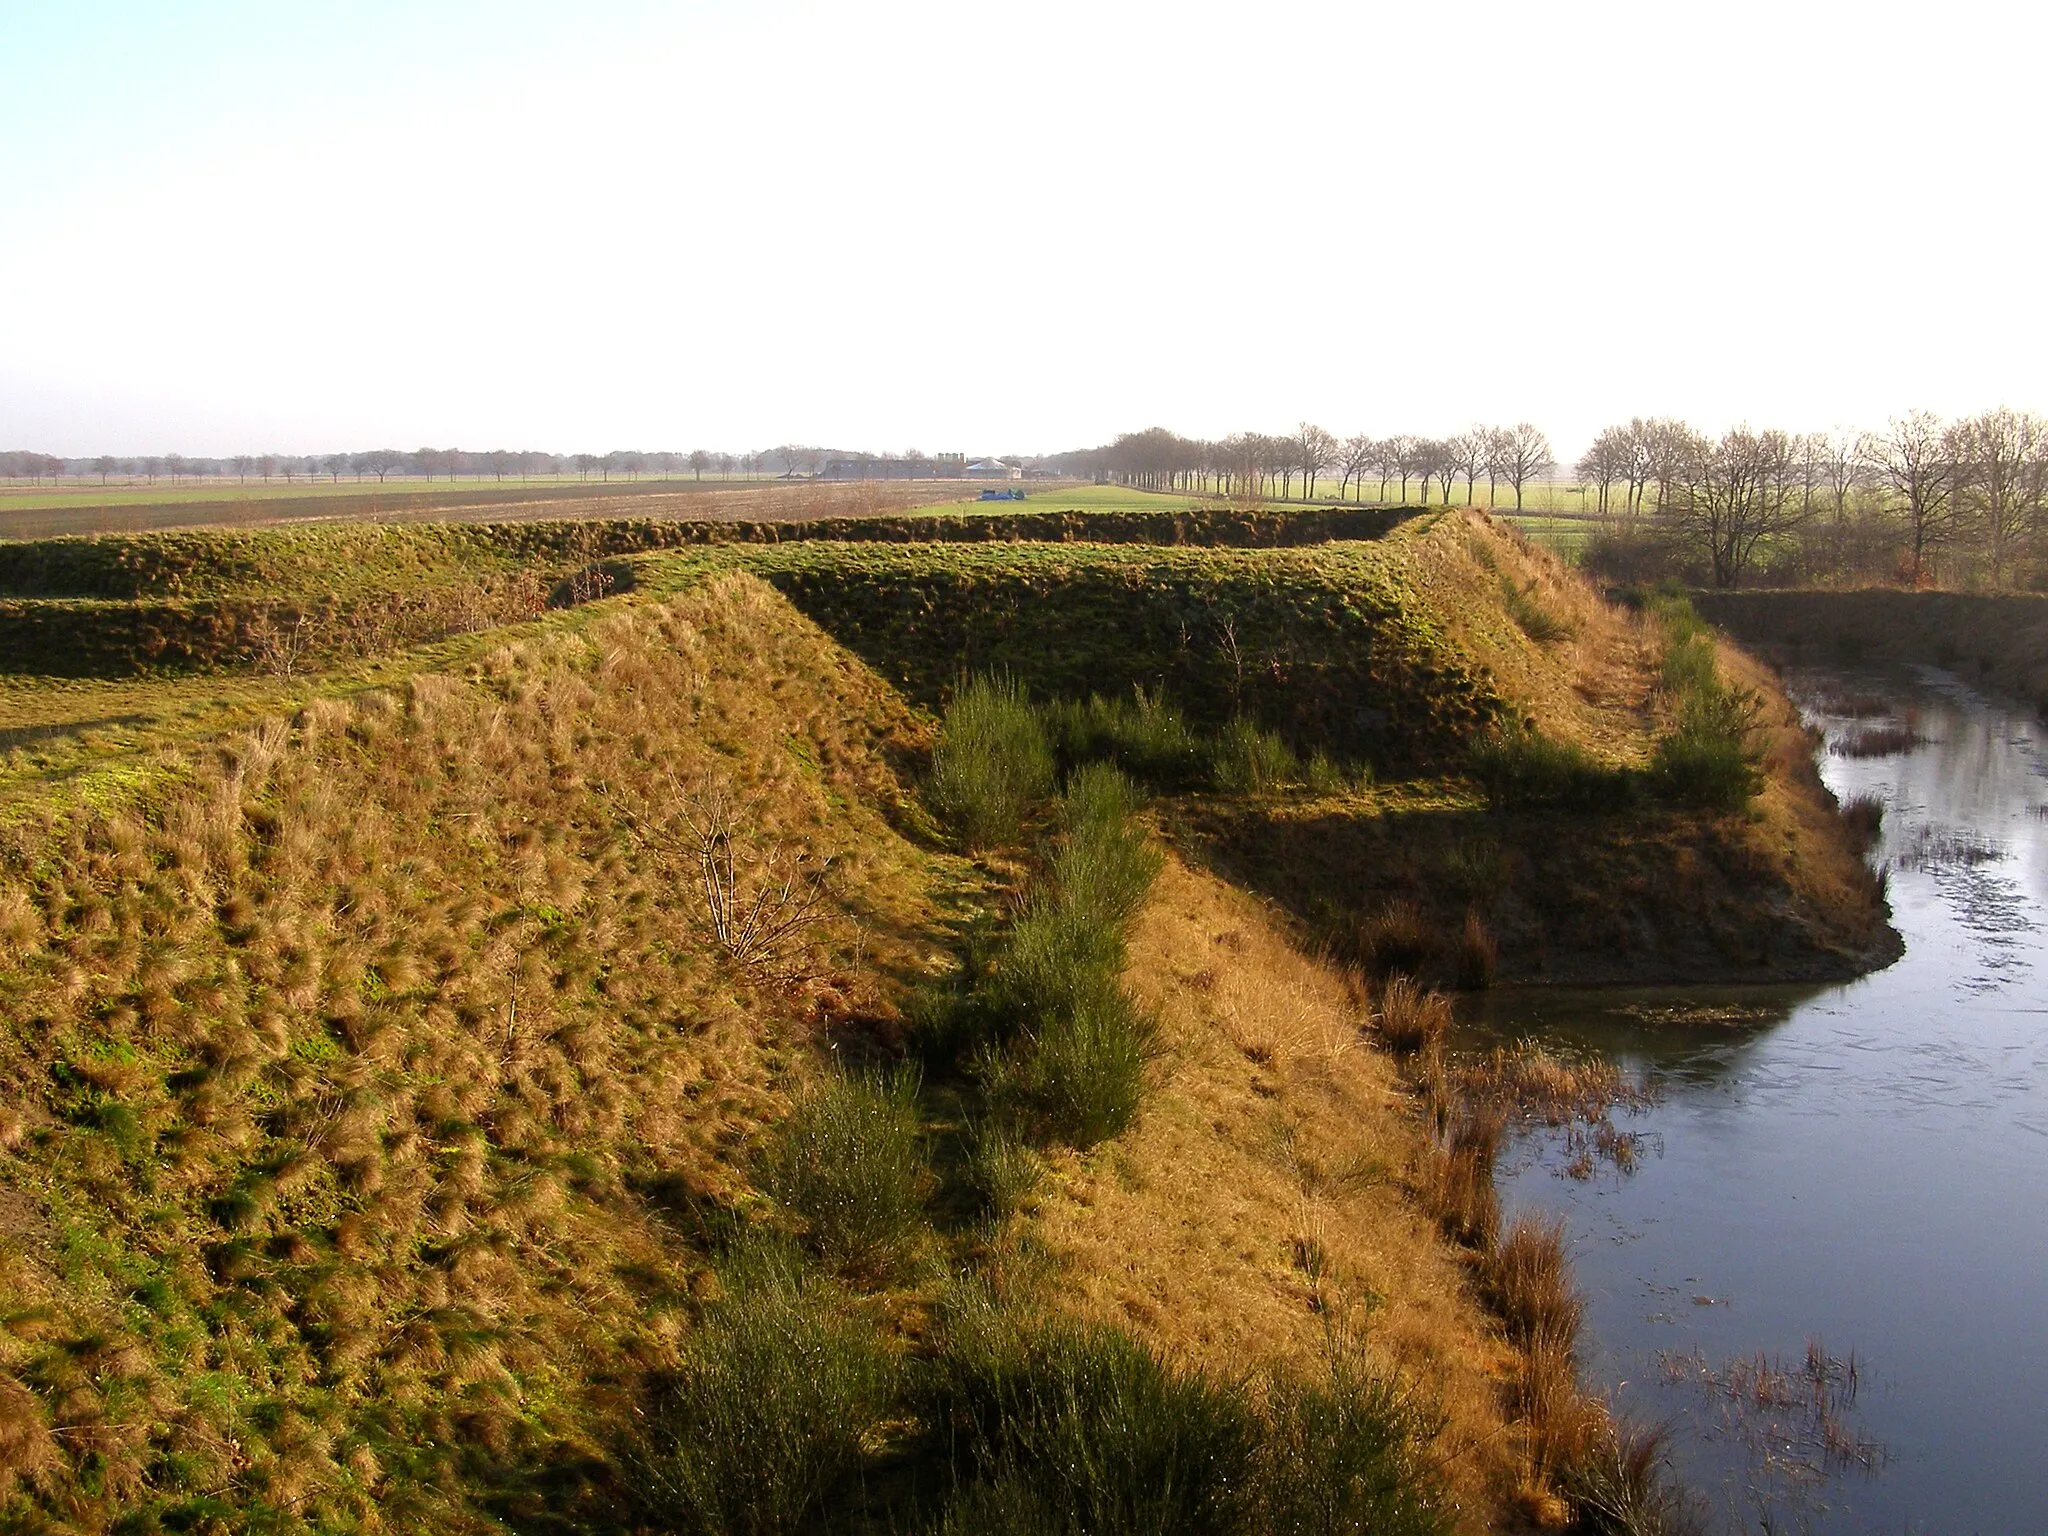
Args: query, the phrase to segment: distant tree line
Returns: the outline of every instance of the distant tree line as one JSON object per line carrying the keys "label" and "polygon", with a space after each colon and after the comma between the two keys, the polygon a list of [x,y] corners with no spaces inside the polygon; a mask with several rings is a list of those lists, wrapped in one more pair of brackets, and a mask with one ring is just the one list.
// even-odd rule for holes
{"label": "distant tree line", "polygon": [[2048,587],[2048,420],[2029,412],[2000,408],[1955,421],[1919,411],[1894,419],[1883,430],[1798,433],[1741,426],[1713,437],[1677,420],[1637,418],[1603,431],[1575,467],[1612,525],[1588,545],[1588,562],[1616,576],[1682,575],[1726,588],[1754,580],[1803,583],[1883,580],[1922,584]]}
{"label": "distant tree line", "polygon": [[970,457],[959,453],[927,455],[915,450],[894,457],[791,444],[737,454],[700,449],[683,452],[615,451],[602,455],[503,450],[471,451],[452,448],[386,449],[314,455],[271,454],[200,457],[177,454],[67,458],[26,451],[0,452],[0,480],[60,482],[64,479],[178,484],[193,479],[232,479],[240,483],[312,480],[384,482],[393,477],[435,479],[574,478],[635,481],[648,477],[667,479],[769,475],[799,477],[820,474],[828,464],[872,465],[880,475],[885,465],[898,474],[942,476],[959,473]]}
{"label": "distant tree line", "polygon": [[1335,482],[1335,500],[1366,500],[1366,486],[1375,486],[1374,500],[1386,501],[1394,488],[1404,504],[1414,488],[1426,505],[1434,498],[1449,505],[1462,478],[1466,502],[1477,502],[1476,484],[1487,483],[1487,505],[1493,505],[1502,486],[1510,488],[1520,509],[1526,485],[1549,474],[1557,465],[1545,433],[1527,422],[1510,427],[1476,426],[1452,437],[1354,435],[1343,438],[1305,421],[1291,434],[1239,433],[1215,440],[1185,438],[1160,427],[1122,435],[1106,446],[1052,456],[1046,465],[1059,472],[1146,489],[1245,497],[1293,499],[1297,485],[1303,499],[1318,499],[1326,482]]}

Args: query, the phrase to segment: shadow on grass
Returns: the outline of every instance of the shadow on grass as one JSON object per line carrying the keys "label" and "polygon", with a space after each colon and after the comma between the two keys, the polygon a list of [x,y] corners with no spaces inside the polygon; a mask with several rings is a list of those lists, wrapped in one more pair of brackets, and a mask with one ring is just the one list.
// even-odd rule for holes
{"label": "shadow on grass", "polygon": [[1399,971],[1438,985],[1457,985],[1469,921],[1476,918],[1498,948],[1492,979],[1503,981],[1722,981],[1857,972],[1852,959],[1821,950],[1783,915],[1783,878],[1728,822],[1655,805],[1611,815],[1536,809],[1506,814],[1452,801],[1416,806],[1355,800],[1344,808],[1282,797],[1194,798],[1171,804],[1161,820],[1182,852],[1283,907],[1313,943],[1339,961],[1382,973]]}

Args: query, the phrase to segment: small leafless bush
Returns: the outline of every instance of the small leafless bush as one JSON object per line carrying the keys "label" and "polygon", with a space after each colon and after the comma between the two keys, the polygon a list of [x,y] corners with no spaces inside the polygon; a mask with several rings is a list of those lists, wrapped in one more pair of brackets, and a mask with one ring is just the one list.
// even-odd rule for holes
{"label": "small leafless bush", "polygon": [[317,648],[321,628],[314,617],[301,611],[287,615],[266,610],[257,614],[249,625],[248,640],[251,655],[259,668],[285,681],[290,681],[304,671]]}
{"label": "small leafless bush", "polygon": [[805,946],[806,935],[829,916],[826,900],[833,862],[804,849],[792,850],[775,841],[756,842],[740,824],[745,812],[726,791],[713,790],[682,800],[678,811],[691,839],[704,912],[716,944],[735,962],[762,973],[786,974]]}

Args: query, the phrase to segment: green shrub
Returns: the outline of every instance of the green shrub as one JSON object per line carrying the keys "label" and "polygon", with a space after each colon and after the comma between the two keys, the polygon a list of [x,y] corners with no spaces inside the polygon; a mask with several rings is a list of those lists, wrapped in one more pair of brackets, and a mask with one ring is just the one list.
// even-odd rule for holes
{"label": "green shrub", "polygon": [[1308,787],[1317,794],[1339,794],[1370,786],[1372,775],[1369,767],[1353,770],[1338,763],[1320,748],[1311,754],[1304,771],[1304,778]]}
{"label": "green shrub", "polygon": [[768,1140],[759,1162],[762,1188],[805,1222],[805,1241],[826,1262],[848,1276],[879,1280],[900,1272],[913,1257],[924,1230],[924,1199],[931,1180],[921,1141],[915,1075],[905,1070],[890,1077],[830,1077],[804,1092]]}
{"label": "green shrub", "polygon": [[1660,680],[1665,690],[1676,697],[1683,698],[1697,692],[1710,691],[1720,687],[1716,651],[1712,637],[1702,632],[1691,634],[1668,645],[1661,661]]}
{"label": "green shrub", "polygon": [[1377,1536],[1431,1536],[1452,1528],[1426,1473],[1417,1464],[1417,1449],[1440,1433],[1442,1418],[1418,1404],[1391,1379],[1371,1371],[1352,1351],[1332,1347],[1321,1380],[1278,1376],[1267,1393],[1267,1432],[1256,1485],[1261,1530],[1271,1536],[1338,1536],[1365,1531]]}
{"label": "green shrub", "polygon": [[953,1317],[924,1391],[924,1413],[951,1457],[957,1482],[949,1528],[1116,1536],[1178,1532],[1230,1533],[1251,1530],[1261,1425],[1241,1394],[1198,1375],[1172,1372],[1144,1347],[1118,1330],[1053,1319],[1025,1319],[977,1303]]}
{"label": "green shrub", "polygon": [[993,1109],[1006,1119],[1028,1126],[1042,1136],[1085,1149],[1119,1133],[1131,1123],[1142,1099],[1146,1066],[1156,1047],[1157,1025],[1112,981],[1081,999],[1076,1006],[1038,1016],[1017,1033],[1007,1050],[984,1055],[979,1073]]}
{"label": "green shrub", "polygon": [[730,1258],[723,1277],[727,1296],[709,1309],[670,1391],[653,1407],[642,1465],[644,1495],[654,1514],[672,1528],[714,1536],[766,1536],[798,1530],[861,1465],[868,1437],[889,1414],[898,1376],[894,1358],[870,1324],[837,1312],[829,1289],[805,1278],[794,1255],[757,1242]]}
{"label": "green shrub", "polygon": [[1476,741],[1471,754],[1471,768],[1494,809],[1545,807],[1594,811],[1620,808],[1630,798],[1627,774],[1600,763],[1574,744],[1552,740],[1529,728],[1492,731]]}
{"label": "green shrub", "polygon": [[976,1209],[1000,1221],[1019,1209],[1035,1193],[1043,1179],[1044,1166],[1030,1145],[1009,1125],[994,1119],[984,1119],[969,1126],[963,1138],[960,1172],[960,1187]]}
{"label": "green shrub", "polygon": [[1091,695],[1086,702],[1062,701],[1045,707],[1046,727],[1061,760],[1069,764],[1108,760],[1139,780],[1165,788],[1181,788],[1197,782],[1206,763],[1202,743],[1179,710],[1165,701],[1162,691],[1148,692],[1140,685],[1128,699]]}
{"label": "green shrub", "polygon": [[1136,790],[1121,772],[1106,764],[1092,764],[1073,773],[1059,805],[1065,833],[1052,861],[1050,874],[1058,903],[1082,921],[1120,930],[1138,913],[1164,862],[1135,817],[1138,806]]}
{"label": "green shrub", "polygon": [[1128,778],[1106,763],[1077,769],[1060,801],[1061,837],[1045,881],[1013,926],[965,1010],[974,1022],[966,1037],[976,1042],[974,1068],[995,1114],[1041,1136],[1086,1148],[1121,1131],[1135,1115],[1156,1033],[1154,1023],[1134,1006],[1121,988],[1125,932],[1157,876],[1163,862],[1134,818],[1138,797]]}
{"label": "green shrub", "polygon": [[935,813],[971,847],[984,848],[1017,842],[1031,808],[1053,788],[1054,760],[1042,721],[1018,683],[1006,676],[976,676],[962,687],[947,710],[927,789],[927,799]]}
{"label": "green shrub", "polygon": [[1049,1015],[1072,1011],[1106,989],[1114,989],[1125,956],[1122,929],[1095,921],[1087,911],[1060,901],[1055,891],[1035,893],[995,954],[969,1006],[983,1025],[982,1034],[1003,1041],[1025,1022]]}
{"label": "green shrub", "polygon": [[1296,779],[1300,765],[1282,738],[1241,716],[1229,721],[1211,748],[1211,771],[1217,787],[1229,793],[1257,793],[1280,787]]}
{"label": "green shrub", "polygon": [[1730,690],[1718,686],[1693,693],[1684,700],[1676,729],[1658,742],[1650,772],[1661,796],[1679,803],[1724,812],[1740,809],[1760,788],[1762,752],[1752,742],[1763,702],[1753,690]]}

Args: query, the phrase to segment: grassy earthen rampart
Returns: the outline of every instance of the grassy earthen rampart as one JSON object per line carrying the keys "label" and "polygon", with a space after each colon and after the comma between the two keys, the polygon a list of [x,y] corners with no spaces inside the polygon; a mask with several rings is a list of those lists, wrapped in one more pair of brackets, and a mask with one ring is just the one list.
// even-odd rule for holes
{"label": "grassy earthen rampart", "polygon": [[1004,669],[1042,697],[1130,696],[1134,687],[1163,692],[1197,720],[1215,725],[1243,713],[1299,745],[1384,764],[1446,758],[1498,714],[1498,701],[1487,683],[1444,638],[1441,617],[1415,599],[1408,567],[1423,542],[1405,533],[1385,542],[1270,551],[1025,545],[925,548],[803,546],[740,557],[918,703],[936,707],[971,670]]}
{"label": "grassy earthen rampart", "polygon": [[267,665],[280,632],[296,631],[315,659],[330,663],[527,617],[581,571],[597,576],[592,592],[614,591],[631,576],[619,557],[704,546],[804,543],[954,544],[1074,543],[1270,548],[1379,537],[1401,521],[1400,509],[1314,508],[1282,513],[1220,509],[980,512],[742,521],[633,518],[437,524],[346,523],[0,542],[0,671],[70,677],[99,677]]}
{"label": "grassy earthen rampart", "polygon": [[[892,764],[922,729],[890,694],[760,585],[740,578],[479,652],[466,667],[347,700],[325,699],[211,745],[155,759],[123,796],[96,809],[58,796],[10,826],[0,858],[0,1141],[1,1493],[18,1517],[86,1531],[127,1520],[270,1522],[277,1528],[481,1529],[498,1515],[616,1523],[619,1450],[645,1382],[675,1356],[704,1249],[686,1237],[697,1203],[741,1199],[745,1145],[807,1071],[821,1031],[876,1007],[941,951],[935,891],[948,866],[891,831],[905,792]],[[840,857],[839,878],[798,985],[768,982],[725,960],[698,905],[676,797],[722,795],[743,806],[742,840]]]}
{"label": "grassy earthen rampart", "polygon": [[[1641,767],[1664,720],[1651,633],[1481,518],[1448,515],[1370,545],[1275,551],[812,542],[639,559],[639,590],[341,673],[269,682],[205,725],[139,727],[100,774],[14,783],[0,825],[0,1516],[33,1529],[636,1530],[661,1522],[642,1464],[645,1426],[719,1314],[735,1233],[789,1229],[759,1148],[841,1061],[899,1061],[924,992],[959,963],[962,932],[1012,913],[1032,855],[965,860],[938,841],[915,794],[937,702],[966,667],[1005,667],[1045,695],[1162,689],[1204,723],[1246,712],[1345,760],[1326,783],[1175,791],[1150,814],[1183,850],[1133,925],[1123,985],[1157,1017],[1162,1045],[1131,1126],[1084,1153],[1060,1149],[1007,1232],[916,1212],[929,1261],[875,1281],[818,1280],[841,1321],[896,1358],[941,1350],[952,1266],[984,1267],[992,1286],[1129,1332],[1178,1367],[1239,1383],[1347,1336],[1446,1415],[1435,1467],[1463,1529],[1501,1528],[1516,1497],[1542,1491],[1506,1388],[1514,1354],[1423,1200],[1437,1148],[1388,1064],[1367,1045],[1359,983],[1305,957],[1316,946],[1366,960],[1393,907],[1414,907],[1425,970],[1477,921],[1493,930],[1502,974],[1585,975],[1625,930],[1655,937],[1625,956],[1635,975],[1685,959],[1673,935],[1727,910],[1725,965],[1818,973],[1883,918],[1781,713],[1765,792],[1742,814],[1488,812],[1462,754],[1478,732],[1518,718],[1618,768]],[[777,867],[815,905],[786,952],[750,962],[706,902],[706,849]],[[480,583],[530,570],[369,540],[358,553],[401,590],[452,570]],[[914,1481],[916,1446],[892,1444],[873,1469],[878,1506]],[[1619,900],[1609,883],[1633,846],[1701,875],[1689,888],[1660,863]],[[270,580],[252,570],[184,581],[178,601],[212,601]],[[1560,899],[1559,858],[1583,858],[1584,916]]]}

